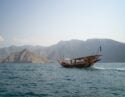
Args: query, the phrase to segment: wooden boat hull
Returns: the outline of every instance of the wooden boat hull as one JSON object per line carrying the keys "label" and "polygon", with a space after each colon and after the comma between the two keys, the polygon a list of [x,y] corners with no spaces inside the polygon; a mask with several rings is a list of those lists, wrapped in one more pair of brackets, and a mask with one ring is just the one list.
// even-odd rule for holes
{"label": "wooden boat hull", "polygon": [[63,67],[68,68],[85,68],[90,67],[94,64],[87,64],[89,65],[83,64],[72,65],[66,64],[61,64]]}
{"label": "wooden boat hull", "polygon": [[93,66],[97,61],[101,61],[100,60],[96,60],[96,62],[89,64],[84,64],[86,63],[82,64],[74,64],[62,63],[64,62],[60,63],[63,67],[68,68],[87,68]]}
{"label": "wooden boat hull", "polygon": [[[101,55],[96,55],[94,56],[88,56],[85,58],[86,57],[79,59],[80,58],[74,59],[72,60],[81,60],[82,59],[86,60],[87,58],[87,61],[81,62],[75,62],[71,63],[73,62],[69,63],[64,60],[58,60],[58,61],[63,67],[68,68],[87,68],[92,66],[97,62],[101,60],[100,58],[99,60],[99,56]],[[71,61],[71,60],[70,59],[70,61]]]}

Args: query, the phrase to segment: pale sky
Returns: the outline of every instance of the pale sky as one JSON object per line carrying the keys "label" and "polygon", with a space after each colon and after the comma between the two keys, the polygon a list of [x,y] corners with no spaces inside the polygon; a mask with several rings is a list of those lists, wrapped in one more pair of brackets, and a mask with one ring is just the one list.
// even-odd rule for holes
{"label": "pale sky", "polygon": [[116,40],[121,42],[125,42],[125,0],[0,0],[0,47],[14,45],[37,45],[48,46],[56,43],[62,40],[68,40],[75,39],[84,40],[92,38],[106,38]]}

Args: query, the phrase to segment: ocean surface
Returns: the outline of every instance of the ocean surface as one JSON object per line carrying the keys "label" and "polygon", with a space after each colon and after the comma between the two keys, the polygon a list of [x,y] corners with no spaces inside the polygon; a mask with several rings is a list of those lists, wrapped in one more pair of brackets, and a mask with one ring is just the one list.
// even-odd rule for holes
{"label": "ocean surface", "polygon": [[125,97],[125,63],[96,63],[92,68],[86,69],[69,68],[65,68],[61,67],[58,63],[53,63],[49,64],[0,64],[0,97]]}

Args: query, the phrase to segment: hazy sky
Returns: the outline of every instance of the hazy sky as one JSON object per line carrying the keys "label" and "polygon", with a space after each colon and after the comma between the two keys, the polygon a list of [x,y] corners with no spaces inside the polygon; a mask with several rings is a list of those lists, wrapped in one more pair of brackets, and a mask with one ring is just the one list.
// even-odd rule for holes
{"label": "hazy sky", "polygon": [[92,38],[108,38],[123,42],[125,42],[125,0],[0,0],[0,47],[4,46],[15,45],[27,45],[25,44],[34,45],[41,45],[46,46],[54,44],[61,40],[65,40],[76,39],[84,40]]}

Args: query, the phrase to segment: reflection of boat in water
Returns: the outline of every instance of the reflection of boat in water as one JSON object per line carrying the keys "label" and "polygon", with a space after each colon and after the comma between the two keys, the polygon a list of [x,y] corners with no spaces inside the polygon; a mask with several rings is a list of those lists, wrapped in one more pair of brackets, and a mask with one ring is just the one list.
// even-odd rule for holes
{"label": "reflection of boat in water", "polygon": [[[83,68],[92,67],[90,66],[95,65],[93,64],[101,60],[100,57],[102,55],[98,54],[95,54],[97,55],[92,55],[78,58],[70,59],[64,59],[64,58],[60,60],[57,61],[64,67],[69,68],[77,67],[78,68]],[[100,50],[101,52],[101,48],[100,46]]]}

